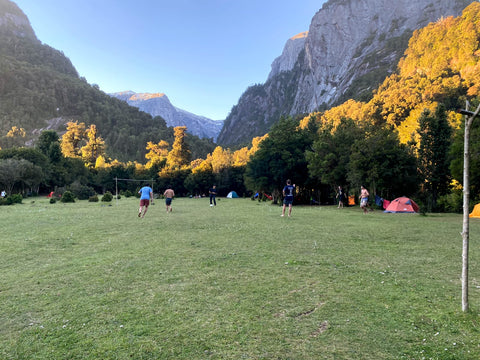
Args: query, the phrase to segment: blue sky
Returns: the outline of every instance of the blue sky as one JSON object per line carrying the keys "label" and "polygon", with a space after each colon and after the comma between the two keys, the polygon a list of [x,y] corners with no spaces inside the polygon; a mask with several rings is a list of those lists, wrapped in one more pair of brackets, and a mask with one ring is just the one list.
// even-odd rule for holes
{"label": "blue sky", "polygon": [[28,17],[39,40],[63,52],[72,62],[81,76],[86,78],[89,83],[96,84],[105,92],[114,92],[130,90],[137,92],[165,93],[175,107],[216,120],[224,120],[248,86],[265,82],[274,59],[281,54],[286,41],[291,37],[308,29],[312,18],[326,0],[301,0],[297,2],[289,0],[139,0],[135,1],[111,0],[14,0]]}

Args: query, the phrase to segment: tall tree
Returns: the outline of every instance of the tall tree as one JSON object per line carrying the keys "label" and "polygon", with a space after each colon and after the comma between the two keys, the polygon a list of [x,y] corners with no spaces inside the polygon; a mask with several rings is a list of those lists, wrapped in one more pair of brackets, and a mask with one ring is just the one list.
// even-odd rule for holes
{"label": "tall tree", "polygon": [[447,193],[449,184],[451,180],[451,175],[449,169],[449,151],[451,144],[452,130],[447,119],[447,114],[444,106],[440,103],[434,114],[429,110],[425,110],[422,114],[419,120],[419,127],[418,131],[420,138],[420,142],[418,151],[419,163],[419,170],[423,185],[424,194],[429,210],[435,210],[437,200],[439,196]]}
{"label": "tall tree", "polygon": [[77,158],[81,158],[81,150],[82,142],[85,137],[85,126],[84,122],[80,123],[76,122],[67,122],[67,129],[66,133],[62,136],[61,143],[61,148],[62,152],[65,157]]}
{"label": "tall tree", "polygon": [[319,131],[318,138],[314,143],[311,150],[307,150],[306,155],[310,176],[329,186],[334,190],[339,185],[346,187],[348,182],[347,179],[347,169],[350,159],[352,145],[358,140],[363,139],[365,134],[363,129],[355,124],[352,119],[342,118],[335,130],[332,125],[326,125]]}
{"label": "tall tree", "polygon": [[347,178],[351,186],[359,188],[362,184],[368,188],[372,194],[378,194],[383,197],[387,198],[391,198],[415,193],[417,189],[417,165],[415,157],[410,148],[404,144],[400,143],[397,132],[388,127],[381,128],[371,127],[366,129],[364,138],[356,141],[352,146],[350,158],[347,168]]}
{"label": "tall tree", "polygon": [[105,143],[102,137],[99,136],[97,128],[93,123],[85,132],[86,138],[86,144],[80,148],[80,152],[81,150],[82,159],[86,165],[90,168],[95,167],[96,161],[99,156],[103,156],[105,153]]}
{"label": "tall tree", "polygon": [[187,127],[185,126],[179,126],[174,128],[174,140],[171,151],[168,153],[167,160],[167,166],[172,169],[180,168],[185,166],[189,164],[191,151],[190,153],[189,147],[185,140]]}
{"label": "tall tree", "polygon": [[52,130],[46,130],[41,133],[35,145],[37,149],[38,149],[45,155],[49,158],[51,162],[56,163],[60,161],[62,157],[61,149],[60,144],[60,140],[59,136],[56,131]]}
{"label": "tall tree", "polygon": [[281,118],[272,128],[268,137],[263,140],[259,145],[259,149],[251,158],[247,165],[245,173],[246,186],[250,190],[260,190],[267,191],[279,196],[285,182],[289,177],[300,188],[305,184],[308,178],[307,162],[305,158],[305,151],[312,143],[312,137],[304,130],[298,128],[299,121],[293,119],[289,118]]}
{"label": "tall tree", "polygon": [[161,140],[160,142],[156,143],[149,141],[147,144],[146,150],[148,151],[145,156],[148,161],[145,168],[149,169],[155,167],[158,171],[161,167],[166,161],[168,154],[168,149],[169,145],[167,141]]}

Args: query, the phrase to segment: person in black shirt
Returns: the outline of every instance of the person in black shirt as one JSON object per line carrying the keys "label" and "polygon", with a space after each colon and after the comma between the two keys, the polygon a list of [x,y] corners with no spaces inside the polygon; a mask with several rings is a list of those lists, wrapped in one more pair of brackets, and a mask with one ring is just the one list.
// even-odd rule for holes
{"label": "person in black shirt", "polygon": [[215,198],[217,194],[216,185],[213,185],[211,189],[209,189],[210,199],[210,206],[216,206],[216,200]]}
{"label": "person in black shirt", "polygon": [[291,216],[294,194],[295,184],[291,185],[291,181],[289,178],[286,183],[286,185],[283,190],[283,194],[284,198],[283,202],[282,215],[280,216],[284,217],[287,204],[289,208],[288,213],[289,218]]}

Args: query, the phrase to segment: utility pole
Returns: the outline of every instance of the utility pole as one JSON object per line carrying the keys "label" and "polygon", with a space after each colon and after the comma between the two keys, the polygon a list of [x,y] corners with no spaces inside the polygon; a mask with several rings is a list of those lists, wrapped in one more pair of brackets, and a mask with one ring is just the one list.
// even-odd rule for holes
{"label": "utility pole", "polygon": [[469,144],[470,128],[474,119],[478,114],[480,110],[480,104],[474,112],[469,111],[469,102],[467,101],[465,110],[461,109],[457,111],[465,116],[464,154],[463,186],[463,225],[462,236],[463,240],[462,261],[462,311],[466,312],[469,308],[468,295],[468,273],[469,267],[468,263],[469,241],[469,197],[470,193],[469,188]]}

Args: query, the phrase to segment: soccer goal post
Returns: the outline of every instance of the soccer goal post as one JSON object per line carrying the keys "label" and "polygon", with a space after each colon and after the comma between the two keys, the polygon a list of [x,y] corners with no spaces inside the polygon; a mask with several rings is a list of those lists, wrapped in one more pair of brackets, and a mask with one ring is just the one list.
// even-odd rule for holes
{"label": "soccer goal post", "polygon": [[149,182],[153,193],[154,185],[154,179],[127,179],[119,178],[115,177],[115,189],[116,197],[115,195],[116,201],[116,206],[118,203],[118,181],[135,182]]}

